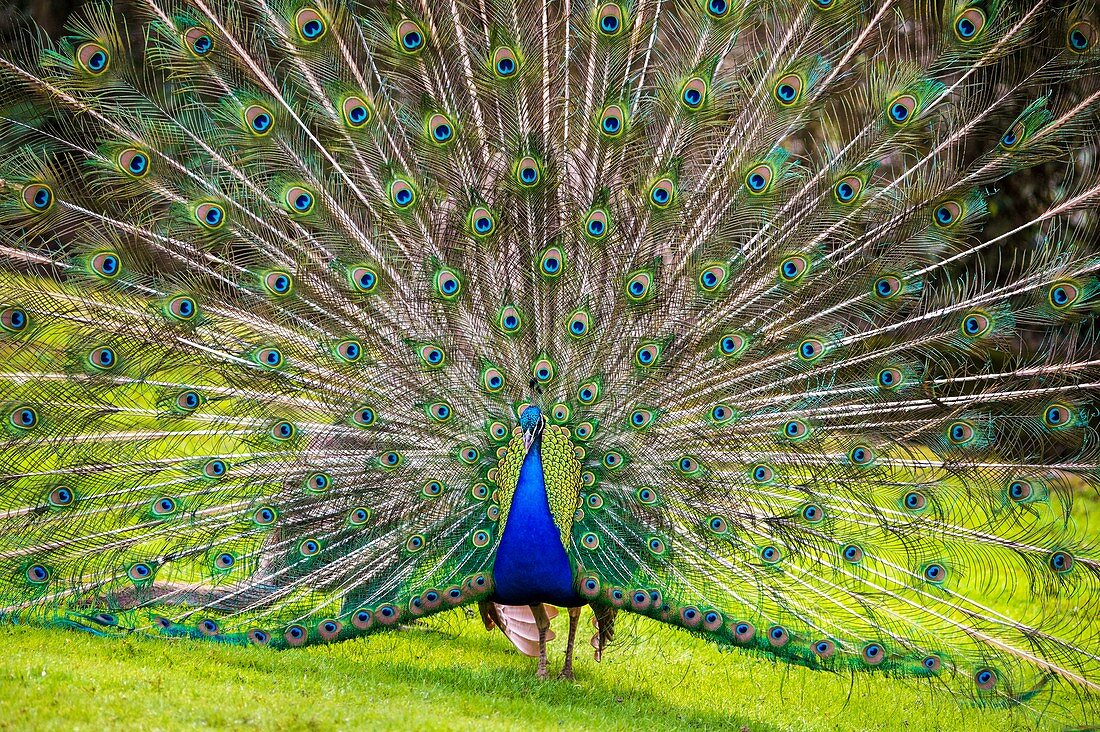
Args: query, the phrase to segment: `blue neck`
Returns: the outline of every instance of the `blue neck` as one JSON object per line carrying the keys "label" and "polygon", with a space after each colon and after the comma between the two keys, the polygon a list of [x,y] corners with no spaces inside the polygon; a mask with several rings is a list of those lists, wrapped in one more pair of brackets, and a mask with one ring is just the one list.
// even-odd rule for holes
{"label": "blue neck", "polygon": [[512,605],[546,603],[562,606],[578,606],[584,601],[574,592],[572,567],[549,509],[541,459],[541,439],[531,447],[522,464],[516,490],[513,496],[493,568],[495,587],[493,599],[498,602]]}

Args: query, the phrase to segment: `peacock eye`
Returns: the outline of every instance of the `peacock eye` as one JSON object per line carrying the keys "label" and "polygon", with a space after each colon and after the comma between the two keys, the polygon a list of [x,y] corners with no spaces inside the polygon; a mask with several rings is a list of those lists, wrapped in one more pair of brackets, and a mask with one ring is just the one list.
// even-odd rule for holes
{"label": "peacock eye", "polygon": [[984,27],[986,22],[986,17],[980,8],[971,8],[964,11],[956,17],[953,28],[956,36],[959,40],[965,43],[969,43],[976,39]]}
{"label": "peacock eye", "polygon": [[852,175],[844,178],[834,186],[834,196],[837,202],[844,204],[848,204],[854,201],[862,190],[864,184],[860,177]]}
{"label": "peacock eye", "polygon": [[904,496],[902,501],[903,505],[907,510],[914,511],[922,511],[927,505],[927,498],[921,491],[910,491]]}
{"label": "peacock eye", "polygon": [[622,10],[616,3],[607,3],[600,8],[597,17],[597,25],[600,33],[609,37],[617,36],[622,31]]}
{"label": "peacock eye", "polygon": [[774,472],[773,468],[765,464],[758,464],[752,470],[752,478],[755,483],[766,483],[772,480],[774,476]]}
{"label": "peacock eye", "polygon": [[9,417],[9,422],[12,426],[22,430],[28,430],[38,425],[38,415],[35,409],[29,406],[17,407],[17,408],[10,412]]}
{"label": "peacock eye", "polygon": [[890,102],[887,107],[888,113],[888,118],[893,125],[898,126],[902,126],[908,123],[911,119],[917,107],[917,99],[909,94],[904,94],[897,97]]}
{"label": "peacock eye", "polygon": [[945,580],[947,575],[946,570],[942,565],[934,563],[925,566],[922,574],[924,579],[929,582],[935,584],[940,584]]}
{"label": "peacock eye", "polygon": [[54,487],[50,492],[48,496],[48,502],[52,507],[57,508],[67,507],[73,504],[75,500],[75,495],[71,489],[63,485]]}
{"label": "peacock eye", "polygon": [[756,195],[762,195],[768,191],[774,176],[774,171],[771,166],[764,164],[759,164],[747,173],[744,180],[745,185],[751,194]]}
{"label": "peacock eye", "polygon": [[671,178],[662,178],[654,183],[650,189],[649,196],[649,200],[651,204],[659,209],[667,208],[672,202],[675,196],[675,186]]}
{"label": "peacock eye", "polygon": [[850,544],[843,548],[842,553],[843,558],[848,562],[855,564],[860,562],[864,556],[863,550],[858,545]]}
{"label": "peacock eye", "polygon": [[22,192],[21,198],[25,207],[35,213],[39,213],[49,210],[52,206],[54,202],[54,198],[52,190],[49,186],[41,183],[27,185]]}
{"label": "peacock eye", "polygon": [[447,300],[453,300],[458,297],[462,289],[462,281],[458,273],[453,270],[444,268],[440,270],[436,275],[434,284],[437,294]]}
{"label": "peacock eye", "polygon": [[422,50],[425,42],[425,37],[419,26],[414,22],[410,20],[405,20],[397,25],[397,37],[399,40],[401,49],[404,53],[415,54]]}
{"label": "peacock eye", "polygon": [[493,212],[483,206],[479,206],[470,211],[470,227],[475,237],[487,237],[496,230],[496,220],[493,215]]}
{"label": "peacock eye", "polygon": [[525,156],[519,160],[515,168],[516,180],[522,188],[531,188],[537,185],[541,178],[541,167],[538,161],[534,158],[530,156]]}
{"label": "peacock eye", "polygon": [[1048,302],[1055,308],[1061,310],[1069,307],[1077,303],[1081,297],[1081,292],[1079,288],[1071,282],[1058,282],[1051,286],[1048,293]]}
{"label": "peacock eye", "polygon": [[869,665],[879,665],[885,660],[886,656],[884,648],[878,643],[870,643],[862,648],[861,657],[864,662]]}
{"label": "peacock eye", "polygon": [[0,328],[10,333],[19,333],[23,331],[27,328],[29,321],[27,311],[17,305],[0,309]]}
{"label": "peacock eye", "polygon": [[89,364],[94,368],[101,371],[113,369],[118,363],[118,358],[116,352],[110,347],[106,346],[102,346],[95,349],[89,354],[88,359]]}
{"label": "peacock eye", "polygon": [[453,411],[450,405],[444,402],[437,402],[429,405],[427,408],[428,415],[434,420],[438,422],[446,422],[451,418]]}
{"label": "peacock eye", "polygon": [[804,256],[798,255],[793,255],[783,260],[779,266],[779,276],[782,281],[788,283],[794,283],[800,281],[809,269],[809,262]]}
{"label": "peacock eye", "polygon": [[851,463],[858,466],[866,466],[871,464],[874,460],[874,452],[869,446],[863,445],[858,445],[849,451],[848,456]]}
{"label": "peacock eye", "polygon": [[144,152],[134,149],[126,149],[118,157],[119,168],[125,173],[131,177],[136,178],[142,178],[148,173],[149,167],[149,158]]}
{"label": "peacock eye", "polygon": [[313,193],[304,187],[299,186],[295,186],[287,190],[284,199],[288,209],[292,214],[301,215],[309,214],[313,211],[315,203],[315,197]]}
{"label": "peacock eye", "polygon": [[961,328],[963,335],[969,338],[977,338],[988,334],[992,328],[993,322],[989,316],[981,312],[976,311],[967,314],[962,318]]}
{"label": "peacock eye", "polygon": [[364,98],[359,96],[350,96],[343,101],[341,108],[345,122],[349,127],[356,128],[360,128],[369,123],[373,116],[372,108]]}
{"label": "peacock eye", "polygon": [[1090,23],[1086,21],[1079,21],[1071,26],[1068,31],[1066,37],[1066,43],[1068,48],[1075,53],[1082,54],[1089,52],[1096,43],[1097,32],[1094,26]]}
{"label": "peacock eye", "polygon": [[799,101],[802,93],[803,83],[801,77],[796,74],[788,74],[780,79],[776,84],[773,90],[773,96],[780,105],[787,107],[793,106]]}
{"label": "peacock eye", "polygon": [[814,523],[819,523],[824,520],[824,512],[822,508],[815,504],[808,504],[802,508],[802,516],[807,522]]}
{"label": "peacock eye", "polygon": [[332,485],[332,477],[327,473],[321,472],[317,472],[308,476],[304,483],[304,488],[308,491],[315,493],[323,493],[329,490]]}
{"label": "peacock eye", "polygon": [[500,391],[503,387],[505,383],[503,375],[495,368],[490,368],[483,374],[483,386],[489,391],[494,393]]}
{"label": "peacock eye", "polygon": [[135,563],[128,568],[127,573],[130,579],[136,582],[141,582],[150,578],[153,572],[151,566],[145,563]]}
{"label": "peacock eye", "polygon": [[495,74],[502,79],[511,77],[515,74],[518,68],[518,59],[515,53],[511,48],[505,47],[501,47],[494,50],[492,64]]}
{"label": "peacock eye", "polygon": [[587,236],[593,239],[599,240],[607,235],[609,228],[609,220],[607,212],[602,210],[596,210],[591,212],[586,220],[584,229]]}
{"label": "peacock eye", "polygon": [[44,565],[38,564],[33,564],[26,569],[25,576],[28,582],[35,585],[47,583],[50,578],[50,572]]}
{"label": "peacock eye", "polygon": [[244,110],[244,119],[249,130],[254,134],[258,136],[265,136],[270,133],[274,126],[274,118],[271,112],[261,105],[251,105]]}
{"label": "peacock eye", "polygon": [[368,267],[362,266],[352,268],[349,272],[349,278],[353,287],[356,291],[364,294],[368,294],[374,291],[378,283],[378,276],[376,271]]}
{"label": "peacock eye", "polygon": [[261,507],[254,512],[253,519],[257,525],[266,526],[273,524],[277,518],[277,513],[272,507]]}
{"label": "peacock eye", "polygon": [[285,421],[281,421],[272,426],[270,430],[270,434],[274,439],[282,441],[288,440],[296,434],[296,428],[290,423]]}
{"label": "peacock eye", "polygon": [[589,333],[590,327],[590,315],[585,311],[581,310],[576,312],[571,316],[568,328],[569,335],[575,338],[581,338]]}
{"label": "peacock eye", "polygon": [[1043,418],[1045,425],[1053,429],[1060,429],[1068,426],[1073,423],[1074,416],[1072,408],[1067,405],[1057,403],[1048,406],[1044,411]]}
{"label": "peacock eye", "polygon": [[213,39],[206,29],[201,27],[196,26],[188,29],[183,36],[185,45],[190,52],[195,56],[200,58],[208,55],[214,48],[214,43]]}
{"label": "peacock eye", "polygon": [[222,460],[216,458],[205,463],[202,471],[204,476],[208,478],[220,478],[226,475],[228,469],[227,464]]}
{"label": "peacock eye", "polygon": [[719,339],[718,348],[719,354],[724,357],[732,358],[742,353],[745,349],[747,345],[747,339],[742,333],[728,333]]}
{"label": "peacock eye", "polygon": [[974,675],[974,680],[978,688],[983,691],[990,691],[997,685],[997,675],[992,669],[984,668],[977,671]]}
{"label": "peacock eye", "polygon": [[824,660],[832,657],[835,653],[835,645],[832,641],[826,640],[821,640],[814,644],[813,648],[815,655]]}
{"label": "peacock eye", "polygon": [[789,634],[787,630],[781,626],[773,626],[768,631],[768,641],[771,646],[776,647],[781,647],[786,645],[789,641]]}
{"label": "peacock eye", "polygon": [[728,270],[726,266],[722,264],[712,264],[703,269],[698,278],[698,283],[701,289],[706,293],[712,293],[718,291],[726,281],[728,274]]}
{"label": "peacock eye", "polygon": [[784,436],[789,439],[795,441],[801,440],[809,435],[809,427],[803,420],[791,420],[784,424],[782,431]]}
{"label": "peacock eye", "polygon": [[400,210],[408,209],[416,201],[416,192],[412,185],[408,180],[401,178],[396,178],[389,184],[389,196],[394,206]]}
{"label": "peacock eye", "polygon": [[729,421],[733,418],[734,414],[733,408],[725,404],[719,404],[713,406],[710,410],[709,415],[711,420],[717,424],[723,424]]}
{"label": "peacock eye", "polygon": [[873,293],[878,299],[885,300],[892,300],[901,292],[902,286],[900,278],[894,275],[884,275],[875,280]]}
{"label": "peacock eye", "polygon": [[198,312],[198,307],[194,299],[188,296],[181,295],[173,298],[168,302],[165,310],[167,315],[174,320],[185,322],[193,320]]}
{"label": "peacock eye", "polygon": [[224,223],[224,211],[221,206],[214,203],[202,203],[195,208],[194,216],[199,225],[208,230],[216,230],[222,227]]}
{"label": "peacock eye", "polygon": [[427,127],[431,138],[435,143],[444,144],[450,142],[454,137],[454,127],[452,122],[444,115],[436,113],[429,118]]}
{"label": "peacock eye", "polygon": [[1049,556],[1048,565],[1051,570],[1058,574],[1064,574],[1068,572],[1073,568],[1074,562],[1074,558],[1068,552],[1062,551],[1055,551]]}
{"label": "peacock eye", "polygon": [[266,347],[255,352],[254,357],[255,362],[261,366],[268,369],[276,369],[283,365],[283,357],[281,353],[277,348],[271,347]]}
{"label": "peacock eye", "polygon": [[537,361],[532,367],[531,373],[535,380],[541,383],[545,383],[551,380],[555,374],[555,368],[552,362],[544,358]]}
{"label": "peacock eye", "polygon": [[99,76],[109,68],[110,58],[108,51],[102,46],[93,42],[89,42],[82,45],[77,49],[76,56],[77,62],[84,71],[94,76]]}
{"label": "peacock eye", "polygon": [[549,278],[555,278],[559,276],[564,268],[564,255],[561,249],[556,247],[552,247],[545,251],[540,260],[540,269],[542,274]]}
{"label": "peacock eye", "polygon": [[446,361],[445,355],[442,349],[431,344],[422,346],[419,350],[419,355],[422,361],[427,367],[432,369],[441,367]]}
{"label": "peacock eye", "polygon": [[304,42],[309,43],[315,42],[321,39],[327,31],[327,28],[324,20],[317,11],[309,8],[300,9],[295,17],[295,23],[297,31]]}
{"label": "peacock eye", "polygon": [[708,0],[707,5],[707,10],[708,14],[715,18],[719,19],[725,17],[729,11],[729,5],[728,0]]}
{"label": "peacock eye", "polygon": [[703,104],[705,100],[707,92],[707,83],[702,77],[693,77],[684,84],[681,90],[680,101],[687,108],[691,110],[699,109]]}
{"label": "peacock eye", "polygon": [[955,201],[947,201],[935,208],[933,215],[935,224],[942,228],[950,228],[957,224],[960,219],[963,210],[961,205]]}
{"label": "peacock eye", "polygon": [[654,344],[644,344],[635,351],[635,364],[641,367],[646,368],[654,366],[658,363],[660,354],[660,348]]}
{"label": "peacock eye", "polygon": [[877,383],[882,387],[886,389],[894,389],[901,385],[903,378],[901,371],[897,368],[890,367],[881,370],[877,376]]}
{"label": "peacock eye", "polygon": [[808,362],[816,361],[824,354],[825,350],[824,344],[820,340],[811,338],[801,342],[798,348],[798,354],[801,359]]}
{"label": "peacock eye", "polygon": [[90,260],[90,266],[93,273],[98,276],[104,279],[114,279],[121,271],[121,263],[118,253],[111,251],[103,251],[92,256]]}
{"label": "peacock eye", "polygon": [[620,136],[625,128],[625,115],[621,107],[617,105],[610,105],[603,110],[600,118],[599,127],[601,134],[608,138],[616,138]]}

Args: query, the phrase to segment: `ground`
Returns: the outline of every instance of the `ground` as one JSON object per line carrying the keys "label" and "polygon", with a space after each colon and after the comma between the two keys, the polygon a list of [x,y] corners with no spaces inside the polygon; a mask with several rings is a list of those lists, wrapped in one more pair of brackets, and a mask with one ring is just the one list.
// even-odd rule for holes
{"label": "ground", "polygon": [[[616,642],[597,665],[586,642],[580,643],[575,682],[535,680],[535,660],[517,654],[499,632],[485,633],[480,623],[454,610],[418,628],[320,647],[282,651],[190,641],[103,639],[71,631],[0,627],[0,730],[233,729],[312,730],[511,730],[689,729],[763,732],[866,730],[1000,732],[1006,730],[1055,730],[1086,723],[1079,711],[1054,713],[1046,699],[1032,701],[1035,709],[981,709],[928,685],[867,674],[837,675],[787,667],[737,652],[724,652],[690,635],[641,618],[624,618]],[[564,645],[563,613],[555,622],[560,637],[552,644],[552,671],[560,667]],[[586,609],[581,636],[592,635]]]}

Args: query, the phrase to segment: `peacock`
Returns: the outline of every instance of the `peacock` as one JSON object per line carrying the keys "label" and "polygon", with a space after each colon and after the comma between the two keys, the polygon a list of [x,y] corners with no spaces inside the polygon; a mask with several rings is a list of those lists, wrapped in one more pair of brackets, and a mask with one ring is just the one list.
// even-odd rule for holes
{"label": "peacock", "polygon": [[313,0],[96,0],[77,10],[60,38],[9,28],[0,73],[0,619],[15,624],[285,648],[363,637],[460,607],[503,630],[547,678],[550,620],[561,607],[570,618],[563,676],[570,679],[581,608],[592,608],[596,659],[614,640],[617,613],[634,613],[749,653],[823,671],[907,676],[981,704],[1012,706],[1059,690],[1092,702],[1100,689],[1100,526],[1090,515],[1100,481],[1097,206],[1100,202],[1100,11],[1090,3],[1059,0]]}

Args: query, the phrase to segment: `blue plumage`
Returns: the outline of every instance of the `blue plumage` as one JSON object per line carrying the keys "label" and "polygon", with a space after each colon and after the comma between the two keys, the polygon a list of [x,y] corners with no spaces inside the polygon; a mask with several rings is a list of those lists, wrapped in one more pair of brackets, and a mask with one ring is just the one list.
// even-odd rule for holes
{"label": "blue plumage", "polygon": [[549,509],[542,463],[540,439],[533,443],[523,462],[515,495],[493,568],[493,575],[496,589],[494,599],[498,602],[512,605],[546,603],[562,606],[579,606],[585,602],[575,593],[572,567]]}

